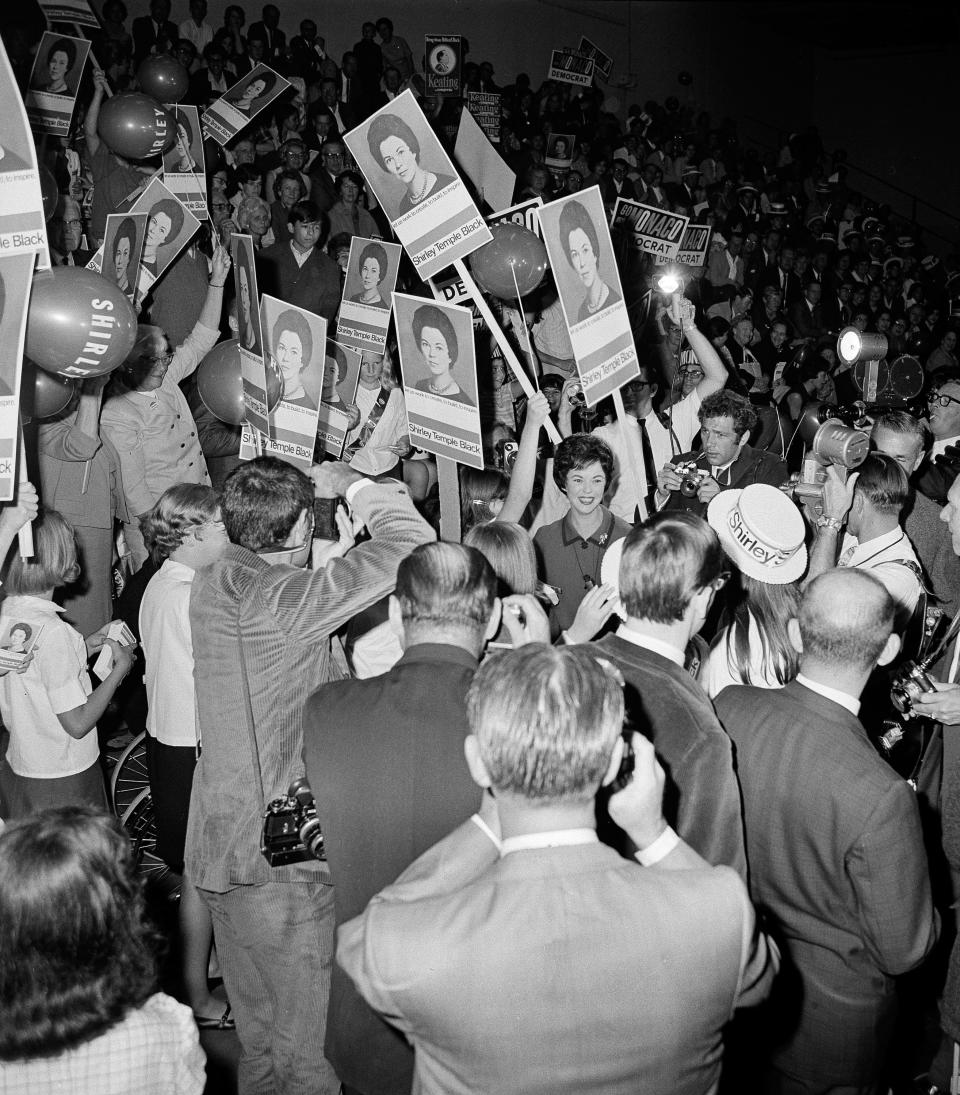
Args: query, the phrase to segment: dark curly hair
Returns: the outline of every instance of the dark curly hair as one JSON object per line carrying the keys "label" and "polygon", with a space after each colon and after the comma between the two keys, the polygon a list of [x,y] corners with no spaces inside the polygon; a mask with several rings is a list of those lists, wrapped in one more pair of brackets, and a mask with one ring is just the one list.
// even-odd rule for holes
{"label": "dark curly hair", "polygon": [[448,316],[440,309],[433,305],[424,305],[417,308],[413,315],[412,328],[415,341],[419,345],[423,329],[427,327],[438,330],[446,343],[452,367],[457,361],[459,349],[457,336],[453,325]]}
{"label": "dark curly hair", "polygon": [[155,990],[154,932],[146,924],[141,886],[136,875],[131,845],[115,819],[90,807],[68,806],[38,812],[8,825],[0,834],[0,1047],[0,1059],[13,1060],[54,1055],[100,1035],[146,1001]]}
{"label": "dark curly hair", "polygon": [[584,206],[578,200],[571,200],[563,208],[560,215],[558,227],[561,243],[567,256],[568,262],[572,263],[569,252],[569,236],[575,229],[581,229],[586,235],[591,245],[594,255],[598,262],[600,258],[600,249],[598,232],[592,219]]}
{"label": "dark curly hair", "polygon": [[374,259],[378,264],[380,273],[379,274],[378,283],[384,280],[388,271],[388,263],[386,251],[383,246],[375,242],[371,242],[366,245],[360,253],[358,265],[358,270],[362,271],[363,266],[368,258]]}
{"label": "dark curly hair", "polygon": [[371,155],[382,170],[387,171],[380,149],[381,144],[389,137],[395,137],[405,142],[419,162],[420,150],[420,144],[414,132],[402,118],[392,114],[384,114],[374,119],[368,131],[367,138],[368,148]]}
{"label": "dark curly hair", "polygon": [[183,227],[186,212],[180,202],[172,198],[163,198],[156,202],[150,210],[150,220],[162,213],[168,217],[171,223],[171,229],[167,238],[161,246],[165,246],[174,243]]}
{"label": "dark curly hair", "polygon": [[724,417],[732,418],[734,431],[738,439],[749,433],[757,423],[757,415],[747,398],[723,388],[702,401],[698,416],[701,423],[709,419]]}
{"label": "dark curly hair", "polygon": [[614,471],[614,454],[606,442],[590,434],[578,433],[564,439],[555,451],[553,471],[554,480],[558,488],[565,493],[567,477],[571,471],[581,469],[594,462],[599,462],[604,473],[607,485],[611,482]]}
{"label": "dark curly hair", "polygon": [[68,60],[68,72],[74,67],[76,60],[76,48],[73,42],[67,38],[58,38],[51,46],[47,53],[48,63],[56,52],[63,52],[66,56]]}

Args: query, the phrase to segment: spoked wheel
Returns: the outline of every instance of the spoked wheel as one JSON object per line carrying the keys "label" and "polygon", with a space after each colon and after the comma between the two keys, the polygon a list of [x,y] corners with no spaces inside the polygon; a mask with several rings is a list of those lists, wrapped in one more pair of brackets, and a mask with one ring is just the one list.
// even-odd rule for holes
{"label": "spoked wheel", "polygon": [[133,843],[138,873],[146,880],[146,885],[171,901],[179,899],[180,879],[156,853],[156,827],[154,806],[149,786],[140,791],[129,805],[121,818],[121,823]]}
{"label": "spoked wheel", "polygon": [[132,803],[142,791],[149,788],[149,778],[146,755],[146,734],[142,731],[121,753],[113,770],[111,778],[111,797],[114,811],[121,820]]}

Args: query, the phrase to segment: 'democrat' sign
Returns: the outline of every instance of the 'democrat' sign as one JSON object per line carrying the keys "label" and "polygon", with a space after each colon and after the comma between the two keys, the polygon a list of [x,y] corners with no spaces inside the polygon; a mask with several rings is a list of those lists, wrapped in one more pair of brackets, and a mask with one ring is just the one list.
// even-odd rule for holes
{"label": "'democrat' sign", "polygon": [[574,84],[581,86],[591,86],[593,77],[594,65],[593,59],[571,50],[552,50],[547,79]]}
{"label": "'democrat' sign", "polygon": [[592,59],[594,63],[594,73],[606,82],[609,80],[613,65],[613,59],[587,38],[581,37],[578,53]]}
{"label": "'democrat' sign", "polygon": [[614,210],[611,226],[613,230],[629,230],[635,250],[653,255],[662,260],[675,260],[690,218],[686,216],[669,212],[628,199],[618,198]]}
{"label": "'democrat' sign", "polygon": [[712,228],[708,225],[696,225],[690,224],[686,228],[677,253],[675,261],[694,267],[699,267],[706,264]]}

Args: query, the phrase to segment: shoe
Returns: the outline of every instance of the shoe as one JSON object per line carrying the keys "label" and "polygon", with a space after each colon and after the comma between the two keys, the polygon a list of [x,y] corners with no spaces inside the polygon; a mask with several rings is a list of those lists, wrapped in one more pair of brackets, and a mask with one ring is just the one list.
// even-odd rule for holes
{"label": "shoe", "polygon": [[234,1019],[230,1017],[231,1009],[231,1005],[228,1003],[224,1012],[220,1018],[213,1018],[194,1016],[195,1022],[199,1030],[231,1031],[236,1029],[236,1024]]}

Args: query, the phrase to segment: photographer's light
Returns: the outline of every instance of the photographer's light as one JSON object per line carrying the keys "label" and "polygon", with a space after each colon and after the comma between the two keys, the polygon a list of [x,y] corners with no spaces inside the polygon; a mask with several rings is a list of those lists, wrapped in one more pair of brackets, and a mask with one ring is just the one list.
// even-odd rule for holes
{"label": "photographer's light", "polygon": [[846,365],[853,365],[862,360],[871,361],[878,361],[886,358],[888,350],[888,341],[884,335],[877,333],[863,333],[853,326],[843,328],[839,335],[837,345],[837,355]]}
{"label": "photographer's light", "polygon": [[681,279],[674,273],[668,272],[657,278],[657,286],[660,292],[667,294],[672,294],[680,290],[682,283]]}

